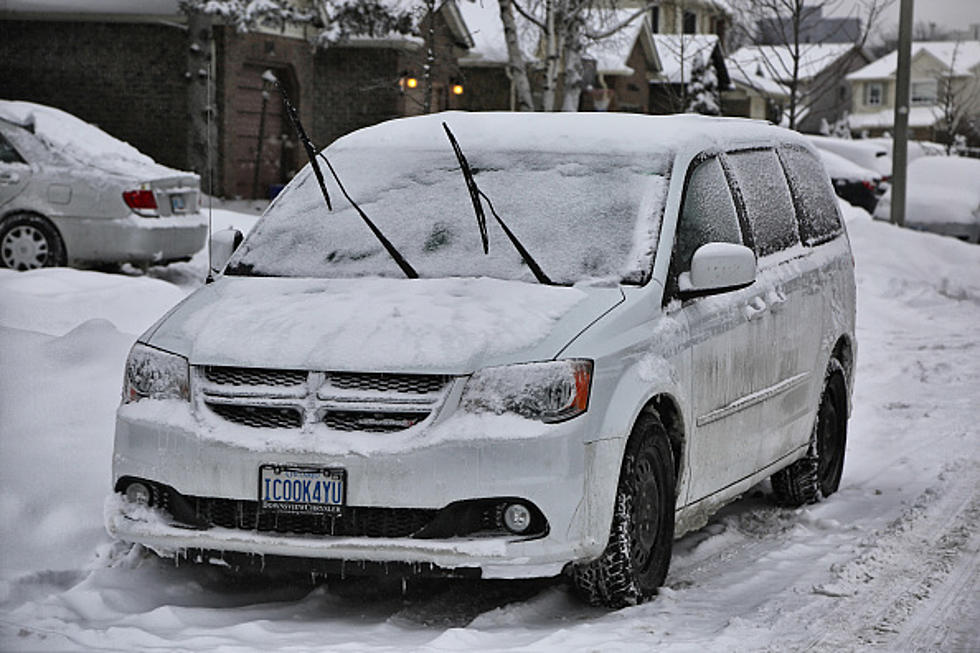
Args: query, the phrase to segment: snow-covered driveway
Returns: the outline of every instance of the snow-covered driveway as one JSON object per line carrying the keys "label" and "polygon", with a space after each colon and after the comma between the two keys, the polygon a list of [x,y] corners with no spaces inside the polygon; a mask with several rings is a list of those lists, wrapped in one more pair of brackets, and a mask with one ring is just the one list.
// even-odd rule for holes
{"label": "snow-covered driveway", "polygon": [[581,607],[559,581],[432,583],[402,595],[397,584],[377,587],[373,582],[335,586],[257,582],[229,585],[215,568],[179,567],[110,541],[102,529],[102,499],[109,489],[113,423],[125,356],[134,336],[190,289],[189,275],[177,268],[164,274],[181,286],[159,279],[58,269],[0,276],[0,650],[219,650],[671,650],[976,650],[980,645],[980,267],[980,247],[871,222],[863,212],[853,210],[849,228],[857,262],[859,294],[857,386],[841,491],[823,504],[794,511],[773,506],[764,485],[718,514],[706,527],[677,542],[667,586],[655,601],[618,612]]}

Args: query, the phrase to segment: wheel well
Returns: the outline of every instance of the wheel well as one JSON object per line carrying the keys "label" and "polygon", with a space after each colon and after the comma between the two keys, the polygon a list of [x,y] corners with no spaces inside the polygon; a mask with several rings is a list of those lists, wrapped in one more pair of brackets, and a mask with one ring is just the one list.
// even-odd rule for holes
{"label": "wheel well", "polygon": [[835,344],[831,357],[839,362],[844,370],[846,384],[850,385],[853,374],[854,359],[853,346],[848,336],[842,335]]}
{"label": "wheel well", "polygon": [[675,481],[679,487],[681,479],[681,467],[685,444],[683,418],[680,410],[675,400],[670,395],[662,394],[651,399],[644,408],[644,411],[650,411],[656,413],[664,427],[667,434],[674,461]]}

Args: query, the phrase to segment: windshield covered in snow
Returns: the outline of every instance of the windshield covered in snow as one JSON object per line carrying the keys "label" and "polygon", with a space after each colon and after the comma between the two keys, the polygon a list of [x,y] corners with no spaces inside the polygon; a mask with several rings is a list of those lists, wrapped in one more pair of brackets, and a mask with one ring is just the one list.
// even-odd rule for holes
{"label": "windshield covered in snow", "polygon": [[[463,148],[480,190],[490,198],[494,208],[551,280],[563,285],[595,279],[644,284],[649,273],[663,209],[671,157],[663,154],[631,155],[563,152],[559,153],[467,150]],[[349,194],[422,278],[481,277],[534,281],[534,277],[485,204],[490,252],[485,256],[471,199],[449,141],[442,150],[391,148],[331,149],[326,153]],[[321,161],[334,211],[327,210],[311,168],[307,165],[270,207],[228,265],[228,274],[241,275],[335,278],[375,276],[396,277],[405,276],[346,199]]]}

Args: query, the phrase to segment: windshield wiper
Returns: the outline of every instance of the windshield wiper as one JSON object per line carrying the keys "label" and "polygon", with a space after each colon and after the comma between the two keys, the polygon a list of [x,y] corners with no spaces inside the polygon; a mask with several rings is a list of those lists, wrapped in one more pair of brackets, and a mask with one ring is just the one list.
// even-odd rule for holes
{"label": "windshield wiper", "polygon": [[381,243],[385,249],[398,265],[407,278],[415,279],[419,277],[416,271],[407,261],[359,206],[347,192],[339,177],[331,164],[322,151],[316,153],[322,158],[342,193],[345,198],[355,210]]}
{"label": "windshield wiper", "polygon": [[548,277],[515,235],[496,212],[490,199],[477,185],[469,165],[456,139],[447,124],[442,122],[444,129],[452,145],[472,201],[478,224],[480,228],[482,241],[485,255],[488,253],[488,238],[485,215],[480,198],[485,199],[492,214],[533,274],[539,283],[550,285],[555,285],[553,281]]}
{"label": "windshield wiper", "polygon": [[317,150],[303,128],[297,113],[282,86],[276,79],[275,83],[283,100],[288,116],[303,145],[315,174],[322,194],[327,206],[328,210],[332,211],[332,207],[322,171],[316,159],[317,154],[324,160],[343,195],[364,221],[407,277],[414,279],[419,278],[418,274],[349,195],[329,161],[322,152]]}
{"label": "windshield wiper", "polygon": [[276,78],[275,84],[282,98],[287,114],[292,125],[302,143],[315,174],[322,194],[327,206],[328,210],[332,211],[332,207],[329,195],[325,185],[325,181],[322,172],[315,159],[316,153],[315,147],[303,128],[297,113],[294,107],[290,101],[285,91]]}

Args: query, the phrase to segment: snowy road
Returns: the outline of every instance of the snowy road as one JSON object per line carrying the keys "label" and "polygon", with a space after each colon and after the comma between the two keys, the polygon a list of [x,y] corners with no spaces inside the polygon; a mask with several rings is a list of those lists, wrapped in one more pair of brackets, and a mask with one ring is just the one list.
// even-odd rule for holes
{"label": "snowy road", "polygon": [[655,601],[615,612],[577,605],[565,585],[555,581],[434,583],[402,595],[397,583],[381,587],[366,583],[337,586],[260,582],[228,584],[216,568],[179,567],[110,541],[101,528],[101,500],[108,489],[113,421],[125,355],[135,335],[194,285],[188,269],[170,269],[165,280],[65,270],[0,275],[0,650],[412,650],[751,650],[980,650],[980,342],[980,247],[873,223],[856,211],[848,224],[857,263],[859,294],[857,383],[841,492],[819,505],[793,511],[773,506],[765,484],[721,512],[704,528],[678,541],[666,587]]}

